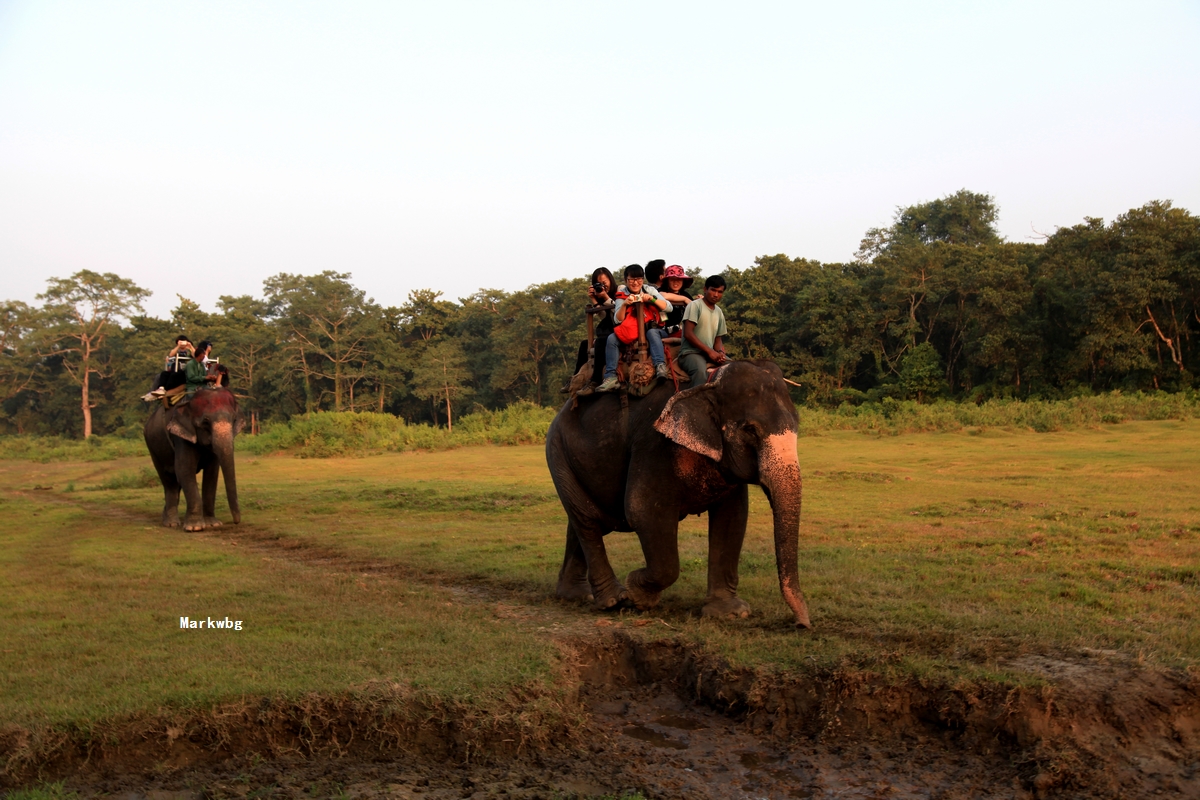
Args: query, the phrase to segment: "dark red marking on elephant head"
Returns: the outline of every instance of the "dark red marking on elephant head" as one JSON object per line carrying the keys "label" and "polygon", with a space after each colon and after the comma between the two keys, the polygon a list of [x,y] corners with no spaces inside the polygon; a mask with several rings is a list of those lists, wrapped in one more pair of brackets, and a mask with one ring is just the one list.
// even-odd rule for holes
{"label": "dark red marking on elephant head", "polygon": [[198,434],[204,439],[214,425],[228,424],[232,426],[232,435],[240,433],[243,427],[243,422],[238,410],[237,398],[228,389],[199,389],[188,401],[170,409],[166,427],[169,433],[192,443],[196,443]]}
{"label": "dark red marking on elephant head", "polygon": [[228,390],[223,389],[214,389],[198,390],[186,406],[194,418],[220,411],[236,414],[238,407],[236,396]]}

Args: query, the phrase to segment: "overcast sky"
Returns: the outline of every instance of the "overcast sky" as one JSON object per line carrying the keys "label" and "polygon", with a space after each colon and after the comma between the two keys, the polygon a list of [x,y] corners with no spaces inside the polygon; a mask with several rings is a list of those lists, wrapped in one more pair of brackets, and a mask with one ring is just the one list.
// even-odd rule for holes
{"label": "overcast sky", "polygon": [[483,286],[508,289],[659,257],[712,273],[774,252],[835,262],[850,260],[866,228],[889,224],[896,208],[966,189],[995,196],[1002,235],[1014,241],[1161,199],[1200,212],[1200,2],[803,3],[529,2],[17,2],[0,2],[0,298],[32,301],[47,280],[85,269],[116,272],[154,291],[147,310],[165,317],[180,292],[211,310],[220,294],[260,294],[262,279],[279,272],[345,271],[379,303],[400,304],[412,288],[435,288],[454,300]]}

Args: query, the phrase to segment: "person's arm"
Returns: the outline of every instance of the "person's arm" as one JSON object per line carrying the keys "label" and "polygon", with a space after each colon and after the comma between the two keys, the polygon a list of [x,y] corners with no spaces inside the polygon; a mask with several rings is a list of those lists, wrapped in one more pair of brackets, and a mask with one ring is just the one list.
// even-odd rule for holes
{"label": "person's arm", "polygon": [[668,292],[660,292],[660,295],[674,306],[674,305],[681,304],[685,305],[691,301],[687,296],[676,293]]}
{"label": "person's arm", "polygon": [[696,322],[694,321],[685,319],[683,323],[683,331],[684,339],[694,347],[700,350],[710,362],[719,364],[725,361],[726,357],[719,337],[714,341],[718,349],[710,348],[699,339],[695,333]]}
{"label": "person's arm", "polygon": [[618,324],[624,319],[626,313],[627,307],[626,299],[619,296],[615,303],[614,316],[615,323]]}
{"label": "person's arm", "polygon": [[650,296],[656,308],[665,313],[669,313],[672,309],[671,303],[667,300],[655,289],[648,287],[642,291]]}
{"label": "person's arm", "polygon": [[728,358],[723,346],[722,337],[719,335],[714,338],[714,351],[719,358],[713,359],[716,363],[724,363]]}

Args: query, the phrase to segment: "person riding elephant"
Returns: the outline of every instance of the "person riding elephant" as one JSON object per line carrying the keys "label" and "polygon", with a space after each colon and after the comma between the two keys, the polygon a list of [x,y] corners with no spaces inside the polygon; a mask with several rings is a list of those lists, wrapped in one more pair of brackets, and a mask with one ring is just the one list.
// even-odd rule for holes
{"label": "person riding elephant", "polygon": [[[222,525],[214,514],[218,475],[223,472],[227,500],[234,524],[241,523],[234,458],[234,438],[243,426],[236,398],[227,388],[206,388],[194,391],[188,399],[173,407],[156,406],[145,422],[143,434],[153,463],[164,489],[163,526],[180,527],[178,507],[181,489],[186,499],[186,516],[182,524],[185,530],[193,531]],[[197,475],[203,471],[202,491],[197,482]]]}
{"label": "person riding elephant", "polygon": [[189,395],[195,393],[199,388],[216,383],[219,379],[219,375],[209,369],[207,360],[211,352],[212,346],[211,342],[201,341],[195,348],[193,359],[186,364],[185,371],[186,390]]}
{"label": "person riding elephant", "polygon": [[[565,552],[556,590],[558,597],[590,600],[603,610],[629,602],[642,610],[653,608],[679,575],[678,522],[688,514],[709,513],[708,591],[702,614],[748,616],[750,606],[737,595],[738,567],[748,516],[748,483],[761,486],[772,507],[777,567],[782,595],[798,626],[810,627],[809,613],[799,587],[797,557],[802,484],[797,455],[798,416],[779,367],[770,361],[736,361],[722,366],[709,383],[675,394],[673,385],[663,382],[643,398],[625,401],[614,395],[602,395],[587,404],[566,403],[558,412],[547,433],[546,454],[550,473],[568,519]],[[608,560],[603,537],[611,531],[636,531],[641,544],[646,567],[632,571],[621,584]]]}
{"label": "person riding elephant", "polygon": [[[581,389],[581,394],[591,394],[599,383],[605,369],[607,351],[606,346],[608,336],[613,333],[614,325],[612,306],[615,300],[617,283],[611,271],[604,267],[599,267],[592,272],[590,285],[587,290],[588,306],[596,310],[594,321],[594,340],[591,344],[585,339],[580,342],[573,376],[577,374],[591,358],[591,375]],[[559,392],[566,395],[572,388],[569,380]]]}

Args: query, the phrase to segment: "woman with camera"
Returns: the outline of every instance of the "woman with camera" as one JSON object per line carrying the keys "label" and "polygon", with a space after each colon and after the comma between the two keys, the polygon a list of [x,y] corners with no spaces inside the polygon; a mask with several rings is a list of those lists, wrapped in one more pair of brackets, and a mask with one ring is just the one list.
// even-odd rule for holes
{"label": "woman with camera", "polygon": [[[616,282],[611,272],[607,268],[601,267],[593,271],[590,285],[587,291],[589,314],[594,308],[594,343],[591,379],[581,393],[589,394],[597,386],[604,371],[606,360],[605,344],[609,335],[613,333],[615,322],[613,316]],[[574,374],[579,372],[588,359],[588,341],[580,342]],[[569,382],[560,391],[565,394],[569,392]]]}

